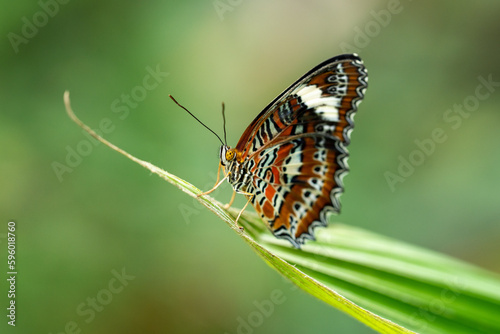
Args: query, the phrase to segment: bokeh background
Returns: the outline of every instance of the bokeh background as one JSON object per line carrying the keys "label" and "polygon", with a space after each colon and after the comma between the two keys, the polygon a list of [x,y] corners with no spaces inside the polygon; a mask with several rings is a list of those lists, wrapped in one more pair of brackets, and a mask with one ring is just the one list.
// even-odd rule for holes
{"label": "bokeh background", "polygon": [[[74,111],[92,128],[104,127],[106,138],[138,157],[151,162],[206,190],[213,185],[218,163],[218,140],[167,98],[170,93],[215,131],[222,134],[221,101],[226,102],[228,142],[234,145],[246,127],[267,103],[297,78],[318,63],[337,54],[355,51],[362,57],[369,72],[369,88],[358,113],[350,151],[351,173],[345,178],[346,192],[342,197],[343,213],[330,221],[349,224],[447,254],[500,273],[499,175],[500,163],[500,86],[482,86],[480,78],[500,83],[499,1],[493,1],[298,1],[80,1],[45,0],[9,3],[0,13],[1,30],[0,121],[0,267],[5,274],[7,221],[17,222],[17,333],[150,333],[372,333],[364,325],[294,288],[263,262],[227,225],[168,183],[102,145],[94,145],[64,113],[63,92],[70,89]],[[269,312],[258,311],[275,293],[282,296]],[[445,134],[444,143],[428,144],[436,128]],[[7,307],[5,279],[0,280],[1,309]],[[231,194],[228,184],[215,197],[226,203]],[[418,165],[404,170],[400,161],[412,158]],[[388,183],[388,175],[397,175],[400,167],[406,176]],[[0,332],[10,330],[3,310]],[[427,154],[421,153],[416,141],[428,143]],[[453,111],[466,103],[466,114]]]}

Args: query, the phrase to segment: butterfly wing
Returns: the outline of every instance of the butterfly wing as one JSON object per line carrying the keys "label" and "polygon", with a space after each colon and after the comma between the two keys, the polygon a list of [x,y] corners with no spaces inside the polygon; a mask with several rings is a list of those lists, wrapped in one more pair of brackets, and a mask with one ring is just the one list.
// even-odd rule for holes
{"label": "butterfly wing", "polygon": [[318,226],[326,226],[328,212],[340,212],[339,196],[343,191],[342,179],[348,171],[346,146],[350,143],[350,133],[354,125],[353,116],[364,95],[367,85],[367,72],[360,58],[353,54],[334,57],[318,65],[299,79],[276,98],[261,112],[245,131],[236,147],[241,154],[242,159],[248,159],[249,170],[252,175],[252,181],[246,192],[252,193],[252,204],[263,219],[267,221],[274,235],[288,240],[297,247],[307,239],[314,239],[314,228]]}

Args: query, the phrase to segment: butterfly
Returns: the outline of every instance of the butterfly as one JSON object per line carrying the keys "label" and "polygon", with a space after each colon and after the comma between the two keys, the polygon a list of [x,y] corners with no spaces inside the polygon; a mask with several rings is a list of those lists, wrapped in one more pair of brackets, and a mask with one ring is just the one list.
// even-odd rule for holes
{"label": "butterfly", "polygon": [[358,55],[354,54],[345,54],[328,59],[310,70],[275,98],[248,126],[233,149],[221,141],[219,171],[222,167],[225,176],[221,181],[217,181],[213,189],[203,194],[208,194],[227,179],[234,189],[232,203],[235,193],[243,193],[248,200],[240,214],[250,202],[257,212],[276,237],[288,240],[292,245],[298,248],[307,240],[314,240],[314,228],[321,226],[327,226],[327,213],[339,213],[341,208],[339,197],[343,191],[343,178],[349,170],[347,162],[348,152],[346,148],[350,142],[350,135],[354,126],[353,117],[364,96],[367,86],[367,71]]}

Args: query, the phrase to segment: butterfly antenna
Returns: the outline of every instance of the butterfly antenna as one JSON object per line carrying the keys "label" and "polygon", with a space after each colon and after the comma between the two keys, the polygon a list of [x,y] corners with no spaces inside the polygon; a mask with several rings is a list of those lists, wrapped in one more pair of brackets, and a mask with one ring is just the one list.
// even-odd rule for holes
{"label": "butterfly antenna", "polygon": [[224,143],[227,147],[226,129],[226,125],[225,110],[225,105],[223,101],[222,104],[222,111],[223,123],[224,139]]}
{"label": "butterfly antenna", "polygon": [[219,136],[215,132],[202,122],[195,116],[186,108],[177,102],[173,96],[169,95],[169,96],[176,104],[187,112],[202,125],[215,135],[223,145],[225,145],[224,144]]}

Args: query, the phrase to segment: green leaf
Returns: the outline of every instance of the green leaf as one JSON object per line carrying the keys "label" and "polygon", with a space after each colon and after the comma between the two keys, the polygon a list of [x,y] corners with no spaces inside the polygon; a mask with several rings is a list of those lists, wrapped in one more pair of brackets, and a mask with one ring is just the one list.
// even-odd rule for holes
{"label": "green leaf", "polygon": [[[307,242],[300,250],[290,247],[287,242],[275,238],[262,227],[263,223],[249,212],[240,223],[244,225],[248,233],[266,250],[293,266],[299,273],[319,282],[332,292],[331,295],[313,292],[301,286],[305,290],[328,303],[350,314],[380,332],[389,332],[393,330],[389,324],[375,321],[374,314],[397,324],[409,330],[421,333],[500,333],[500,327],[500,281],[498,276],[452,258],[353,227],[337,224],[316,231],[317,241]],[[346,301],[372,313],[369,320],[361,314],[356,314],[358,309],[351,310],[344,308]],[[281,272],[280,265],[267,261]],[[335,300],[337,294],[343,296]]]}
{"label": "green leaf", "polygon": [[317,240],[308,242],[299,249],[293,248],[289,242],[275,238],[260,219],[253,213],[245,211],[240,218],[239,224],[245,228],[242,232],[234,220],[240,211],[235,209],[225,210],[221,204],[208,196],[197,197],[202,192],[189,183],[147,162],[134,157],[102,138],[77,118],[71,110],[68,91],[64,95],[67,113],[77,124],[106,145],[156,174],[197,200],[225,222],[273,268],[308,293],[350,315],[374,329],[382,333],[500,333],[500,280],[499,276],[441,254],[413,246],[357,228],[336,224],[316,231]]}

